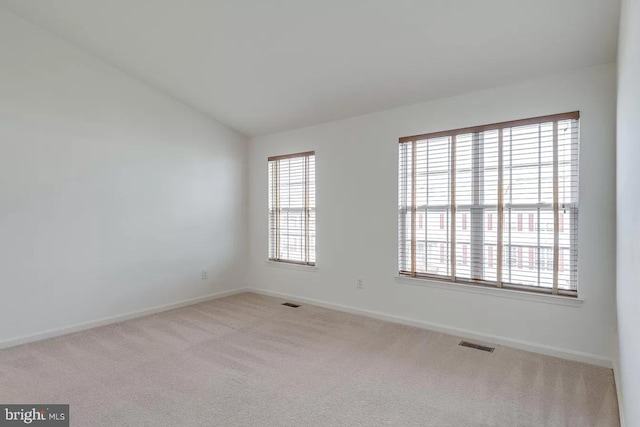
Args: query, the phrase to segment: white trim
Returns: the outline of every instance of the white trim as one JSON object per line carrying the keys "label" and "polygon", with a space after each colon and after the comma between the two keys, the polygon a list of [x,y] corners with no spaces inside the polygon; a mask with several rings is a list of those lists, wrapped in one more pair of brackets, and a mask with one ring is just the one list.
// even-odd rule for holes
{"label": "white trim", "polygon": [[317,268],[316,266],[300,264],[293,263],[287,262],[281,262],[277,261],[267,260],[266,262],[268,266],[287,269],[303,271],[310,272],[316,272]]}
{"label": "white trim", "polygon": [[279,292],[248,287],[248,291],[260,294],[282,298],[292,301],[302,302],[322,307],[392,322],[440,332],[464,338],[480,340],[486,342],[541,354],[608,368],[612,368],[612,360],[607,357],[535,343],[482,333],[470,330],[443,325],[365,309],[308,298],[301,297]]}
{"label": "white trim", "polygon": [[170,310],[198,303],[246,292],[245,288],[219,292],[203,296],[181,301],[131,312],[80,323],[74,325],[53,329],[0,341],[0,349],[6,348],[59,336],[132,319]]}
{"label": "white trim", "polygon": [[441,281],[433,279],[414,278],[405,276],[395,276],[396,282],[418,286],[423,286],[454,291],[460,291],[505,298],[517,299],[543,303],[560,305],[574,307],[581,307],[584,300],[574,297],[535,293],[510,289],[485,287],[448,281]]}

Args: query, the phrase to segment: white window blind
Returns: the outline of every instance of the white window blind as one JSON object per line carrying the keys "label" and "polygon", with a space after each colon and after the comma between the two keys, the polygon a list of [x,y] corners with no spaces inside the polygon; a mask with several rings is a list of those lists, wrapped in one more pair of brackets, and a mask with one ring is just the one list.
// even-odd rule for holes
{"label": "white window blind", "polygon": [[268,159],[269,189],[269,260],[309,265],[315,265],[316,257],[315,251],[316,229],[315,192],[315,152],[306,152],[288,155],[271,157]]}
{"label": "white window blind", "polygon": [[445,278],[452,281],[573,296],[577,295],[578,167],[579,112],[555,115],[402,138],[399,145],[399,271],[401,275],[430,278]]}

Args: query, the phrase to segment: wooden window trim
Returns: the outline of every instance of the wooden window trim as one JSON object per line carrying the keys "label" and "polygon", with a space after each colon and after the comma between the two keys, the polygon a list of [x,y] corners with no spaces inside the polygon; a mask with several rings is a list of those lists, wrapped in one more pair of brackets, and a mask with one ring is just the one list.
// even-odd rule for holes
{"label": "wooden window trim", "polygon": [[289,159],[301,157],[308,157],[314,155],[315,155],[315,151],[309,151],[307,152],[303,152],[291,154],[274,156],[268,157],[268,161],[273,161]]}
{"label": "wooden window trim", "polygon": [[518,120],[509,121],[485,125],[475,126],[444,131],[423,134],[403,137],[399,138],[399,144],[426,139],[431,139],[440,137],[453,136],[462,134],[482,132],[492,130],[497,130],[505,128],[521,126],[538,123],[573,119],[578,120],[580,116],[579,110],[572,112],[550,115]]}

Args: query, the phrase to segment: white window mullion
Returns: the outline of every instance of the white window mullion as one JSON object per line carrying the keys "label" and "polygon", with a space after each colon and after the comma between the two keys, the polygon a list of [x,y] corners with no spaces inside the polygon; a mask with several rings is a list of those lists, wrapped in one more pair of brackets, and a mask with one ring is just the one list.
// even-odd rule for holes
{"label": "white window mullion", "polygon": [[451,177],[450,194],[451,218],[451,240],[450,244],[451,250],[450,262],[451,268],[451,280],[455,281],[456,277],[456,135],[452,135],[451,138],[450,167],[450,173]]}
{"label": "white window mullion", "polygon": [[[286,211],[287,212],[286,217],[286,259],[291,259],[290,255],[291,239],[291,232],[290,234],[291,226],[290,220],[291,218],[289,207]],[[291,161],[289,158],[287,161],[287,165],[289,172],[287,176],[288,193],[287,198],[287,206],[290,207],[291,203]]]}
{"label": "white window mullion", "polygon": [[[541,232],[540,228],[541,224],[541,209],[539,205],[537,208],[537,235],[536,239],[537,245],[536,249],[537,253],[537,262],[535,266],[537,270],[537,285],[540,286],[541,284],[541,270],[540,263],[541,241]],[[538,195],[538,204],[540,205],[542,202],[542,137],[541,126],[542,125],[538,124]]]}
{"label": "white window mullion", "polygon": [[281,259],[280,246],[281,240],[280,236],[281,224],[281,218],[280,191],[280,180],[279,165],[279,161],[274,162],[275,186],[275,196],[276,216],[275,239],[275,259]]}
{"label": "white window mullion", "polygon": [[483,250],[484,243],[483,222],[484,209],[482,208],[483,200],[483,180],[484,175],[483,158],[483,133],[474,133],[472,139],[472,205],[470,209],[470,240],[471,264],[470,278],[480,280],[484,278],[483,269],[483,261],[484,257]]}
{"label": "white window mullion", "polygon": [[553,191],[553,220],[554,226],[553,249],[553,273],[552,292],[555,296],[558,294],[559,244],[559,200],[558,187],[559,183],[558,174],[558,122],[554,120],[553,125]]}
{"label": "white window mullion", "polygon": [[415,140],[412,143],[412,155],[411,159],[412,169],[411,205],[411,273],[414,277],[416,274],[416,218],[417,208],[416,203],[417,181],[417,172],[416,168],[417,160],[417,144]]}
{"label": "white window mullion", "polygon": [[[513,133],[512,129],[509,129],[509,199],[508,203],[511,205],[513,201]],[[508,251],[507,255],[508,259],[508,281],[511,282],[512,278],[512,212],[512,208],[510,207],[508,209]]]}
{"label": "white window mullion", "polygon": [[309,248],[310,222],[310,209],[309,204],[310,200],[309,189],[309,157],[305,157],[304,160],[304,197],[305,197],[303,218],[304,226],[304,262],[309,264],[310,258]]}
{"label": "white window mullion", "polygon": [[504,249],[503,244],[504,216],[504,201],[503,178],[503,171],[504,167],[503,162],[503,129],[499,129],[498,144],[498,195],[497,218],[497,258],[496,262],[497,268],[496,274],[497,280],[497,287],[502,287],[503,253]]}
{"label": "white window mullion", "polygon": [[425,165],[426,169],[425,182],[425,205],[423,210],[424,220],[423,224],[425,232],[424,235],[424,246],[425,244],[424,260],[425,270],[429,272],[429,239],[428,226],[429,186],[429,142],[427,139],[425,142],[425,152],[426,160]]}

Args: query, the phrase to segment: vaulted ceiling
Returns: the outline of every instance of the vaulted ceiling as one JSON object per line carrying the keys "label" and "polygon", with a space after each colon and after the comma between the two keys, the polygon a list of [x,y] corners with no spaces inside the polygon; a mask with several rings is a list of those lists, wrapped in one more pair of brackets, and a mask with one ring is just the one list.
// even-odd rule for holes
{"label": "vaulted ceiling", "polygon": [[68,41],[247,135],[267,134],[505,84],[615,60],[618,26],[619,0],[199,0],[0,0],[0,4]]}

